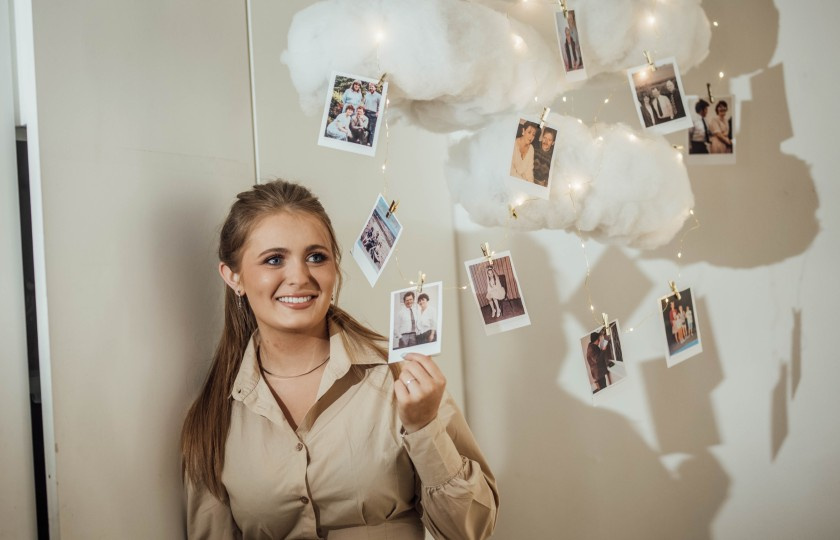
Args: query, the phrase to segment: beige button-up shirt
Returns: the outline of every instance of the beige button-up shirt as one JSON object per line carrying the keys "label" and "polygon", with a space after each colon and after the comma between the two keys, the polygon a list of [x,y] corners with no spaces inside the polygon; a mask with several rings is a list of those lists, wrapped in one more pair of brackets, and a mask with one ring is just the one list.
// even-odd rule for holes
{"label": "beige button-up shirt", "polygon": [[229,507],[205,490],[186,483],[189,539],[243,539],[424,540],[423,524],[436,538],[450,540],[487,538],[493,531],[499,501],[494,479],[463,416],[448,393],[444,396],[436,420],[414,433],[402,435],[393,386],[394,380],[386,362],[373,353],[351,358],[343,344],[340,332],[330,336],[330,355],[315,402],[296,431],[291,428],[259,370],[253,337],[246,351],[232,391],[233,404],[222,479],[229,497]]}

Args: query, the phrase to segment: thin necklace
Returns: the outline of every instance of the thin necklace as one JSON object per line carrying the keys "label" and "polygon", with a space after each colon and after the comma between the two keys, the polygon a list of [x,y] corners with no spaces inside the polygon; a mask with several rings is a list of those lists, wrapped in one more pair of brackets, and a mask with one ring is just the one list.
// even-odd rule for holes
{"label": "thin necklace", "polygon": [[260,369],[267,374],[280,379],[291,379],[301,377],[309,374],[315,371],[324,365],[330,358],[329,354],[325,360],[313,368],[308,371],[297,375],[287,376],[278,375],[271,372],[264,368],[261,361],[258,356]]}

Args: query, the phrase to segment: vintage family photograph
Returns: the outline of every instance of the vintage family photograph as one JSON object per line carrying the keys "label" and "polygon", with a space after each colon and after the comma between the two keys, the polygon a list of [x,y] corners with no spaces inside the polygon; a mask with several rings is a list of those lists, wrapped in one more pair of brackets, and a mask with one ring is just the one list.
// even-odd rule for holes
{"label": "vintage family photograph", "polygon": [[530,325],[530,320],[515,271],[510,253],[506,251],[493,256],[490,262],[484,257],[464,262],[473,294],[483,321],[486,334],[491,335],[525,326]]}
{"label": "vintage family photograph", "polygon": [[567,81],[578,81],[586,79],[587,76],[582,55],[575,14],[575,10],[567,10],[565,14],[562,10],[555,11],[555,27]]}
{"label": "vintage family photograph", "polygon": [[397,291],[391,292],[391,328],[389,344],[389,363],[403,361],[402,355],[409,352],[415,352],[430,356],[441,353],[442,311],[442,282],[435,282],[419,287],[415,286]]}
{"label": "vintage family photograph", "polygon": [[653,131],[661,134],[670,133],[692,127],[691,118],[687,113],[688,107],[678,69],[673,57],[654,63],[655,69],[647,64],[628,70],[628,77],[640,124],[646,130]]}
{"label": "vintage family photograph", "polygon": [[690,287],[679,292],[679,299],[676,293],[659,299],[660,308],[663,314],[663,328],[665,332],[666,346],[666,366],[671,367],[685,360],[702,352],[702,346],[697,316]]}
{"label": "vintage family photograph", "polygon": [[609,331],[603,326],[597,328],[581,338],[582,351],[589,382],[589,387],[593,396],[598,393],[626,379],[627,373],[623,358],[620,340],[620,331],[617,319],[609,322]]}
{"label": "vintage family photograph", "polygon": [[388,83],[383,81],[380,85],[377,79],[369,79],[349,74],[333,73],[326,99],[325,107],[318,141],[320,145],[369,156],[374,156],[386,101]]}
{"label": "vintage family photograph", "polygon": [[368,219],[351,250],[353,256],[371,286],[375,285],[392,254],[395,246],[402,233],[402,227],[395,214],[389,212],[389,205],[381,194],[379,194]]}
{"label": "vintage family photograph", "polygon": [[546,125],[541,128],[539,123],[528,119],[520,118],[517,123],[513,145],[513,152],[510,170],[510,181],[511,187],[525,194],[542,198],[548,198],[550,190],[550,181],[557,130]]}
{"label": "vintage family photograph", "polygon": [[712,102],[697,96],[688,96],[688,104],[693,126],[688,129],[688,154],[686,162],[690,164],[705,165],[723,165],[735,163],[734,132],[734,120],[735,96],[729,95],[716,98]]}

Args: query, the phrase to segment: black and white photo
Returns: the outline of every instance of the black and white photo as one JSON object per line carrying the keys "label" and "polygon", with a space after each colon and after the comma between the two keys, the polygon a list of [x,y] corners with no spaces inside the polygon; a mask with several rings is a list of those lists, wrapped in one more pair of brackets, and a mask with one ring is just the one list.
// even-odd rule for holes
{"label": "black and white photo", "polygon": [[644,129],[662,134],[674,132],[691,127],[691,119],[687,112],[687,103],[683,90],[678,67],[673,57],[653,63],[653,66],[647,64],[628,70],[628,77],[635,107],[641,125]]}

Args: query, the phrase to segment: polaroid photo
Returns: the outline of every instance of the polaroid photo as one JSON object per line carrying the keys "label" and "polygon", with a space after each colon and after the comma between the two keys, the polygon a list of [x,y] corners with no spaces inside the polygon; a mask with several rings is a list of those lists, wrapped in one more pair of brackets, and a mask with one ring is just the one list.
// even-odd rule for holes
{"label": "polaroid photo", "polygon": [[486,334],[491,335],[529,325],[530,321],[509,250],[492,256],[492,264],[484,257],[467,261],[465,265],[473,294],[483,321]]}
{"label": "polaroid photo", "polygon": [[715,98],[713,103],[697,96],[688,96],[688,107],[692,122],[692,126],[688,129],[686,146],[687,150],[686,163],[700,165],[724,165],[735,164],[734,135],[736,126],[734,116],[735,103],[735,96],[729,95]]}
{"label": "polaroid photo", "polygon": [[647,64],[628,70],[628,77],[637,113],[641,126],[647,131],[652,131],[660,134],[664,134],[690,128],[692,124],[677,64],[673,58],[668,58],[654,63],[656,70]]}
{"label": "polaroid photo", "polygon": [[541,128],[538,122],[520,117],[517,124],[513,144],[513,151],[508,183],[511,188],[526,196],[533,196],[548,199],[550,191],[550,181],[557,130],[547,125]]}
{"label": "polaroid photo", "polygon": [[609,331],[602,325],[580,339],[590,392],[594,396],[612,387],[626,379],[627,375],[626,367],[623,361],[623,356],[620,341],[620,329],[617,320],[613,320],[609,325]]}
{"label": "polaroid photo", "polygon": [[326,100],[318,141],[319,145],[369,156],[374,156],[379,136],[379,127],[384,125],[382,118],[385,108],[388,83],[384,82],[380,85],[378,79],[370,79],[348,74],[333,72]]}
{"label": "polaroid photo", "polygon": [[566,80],[571,82],[585,80],[587,76],[581,51],[580,41],[576,24],[575,14],[575,10],[567,10],[565,17],[562,10],[555,11],[555,28],[564,68]]}
{"label": "polaroid photo", "polygon": [[431,356],[441,353],[442,327],[442,281],[423,285],[419,291],[417,286],[391,292],[391,325],[388,362],[392,363],[402,361],[405,353],[414,352]]}
{"label": "polaroid photo", "polygon": [[351,249],[351,253],[371,286],[375,285],[392,254],[395,246],[402,233],[402,226],[394,214],[389,212],[389,205],[380,193],[366,223]]}
{"label": "polaroid photo", "polygon": [[663,318],[663,328],[665,332],[666,350],[666,363],[669,368],[685,360],[702,352],[702,346],[697,315],[690,288],[679,292],[679,298],[674,294],[660,298],[659,303]]}

